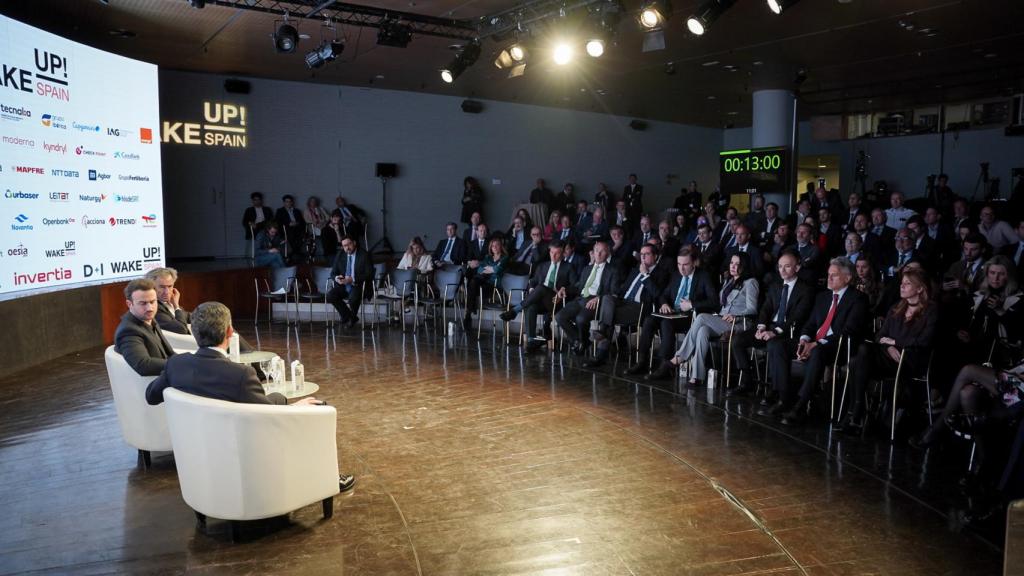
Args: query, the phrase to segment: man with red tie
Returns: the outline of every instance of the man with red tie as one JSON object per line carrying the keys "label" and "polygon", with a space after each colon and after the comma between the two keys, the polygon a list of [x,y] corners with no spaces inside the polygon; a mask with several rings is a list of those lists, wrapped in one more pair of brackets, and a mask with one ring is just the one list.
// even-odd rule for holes
{"label": "man with red tie", "polygon": [[[796,359],[805,363],[804,377],[796,401],[788,411],[783,414],[782,423],[786,425],[796,425],[802,422],[806,415],[808,401],[823,377],[826,366],[834,362],[841,342],[846,346],[852,343],[855,347],[859,340],[865,336],[869,319],[867,297],[850,285],[856,271],[848,259],[840,257],[831,260],[827,276],[827,290],[818,295],[810,317],[803,326],[796,352]],[[789,362],[785,361],[786,369],[776,374],[788,379]],[[786,386],[787,396],[791,396],[792,386]],[[783,397],[783,401],[788,405],[793,399]]]}

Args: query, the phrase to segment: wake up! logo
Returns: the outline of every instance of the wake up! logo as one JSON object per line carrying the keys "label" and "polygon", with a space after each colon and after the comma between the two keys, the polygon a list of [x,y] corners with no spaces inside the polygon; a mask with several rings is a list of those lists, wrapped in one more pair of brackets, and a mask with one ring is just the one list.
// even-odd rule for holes
{"label": "wake up! logo", "polygon": [[163,121],[162,142],[167,143],[237,148],[247,147],[246,107],[216,102],[203,102],[204,123],[171,122]]}
{"label": "wake up! logo", "polygon": [[69,79],[69,63],[67,58],[58,54],[34,48],[34,70],[13,64],[5,63],[0,64],[0,86],[17,91],[27,92],[65,102],[70,102],[71,98]]}

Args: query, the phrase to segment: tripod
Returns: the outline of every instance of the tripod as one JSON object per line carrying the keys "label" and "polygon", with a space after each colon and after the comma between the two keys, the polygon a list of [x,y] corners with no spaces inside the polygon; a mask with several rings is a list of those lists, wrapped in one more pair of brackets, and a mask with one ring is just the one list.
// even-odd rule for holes
{"label": "tripod", "polygon": [[387,227],[387,182],[388,178],[383,176],[380,178],[382,185],[382,206],[381,210],[382,218],[382,238],[375,243],[369,250],[371,254],[376,253],[393,254],[395,251],[388,238]]}
{"label": "tripod", "polygon": [[984,195],[985,199],[987,200],[989,195],[989,184],[990,180],[989,175],[989,162],[982,162],[980,165],[980,172],[973,192],[972,193],[971,202],[975,201],[980,187]]}

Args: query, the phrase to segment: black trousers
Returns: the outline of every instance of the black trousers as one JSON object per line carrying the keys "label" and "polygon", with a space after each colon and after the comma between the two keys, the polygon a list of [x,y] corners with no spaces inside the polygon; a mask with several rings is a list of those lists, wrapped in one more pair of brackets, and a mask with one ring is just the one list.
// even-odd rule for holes
{"label": "black trousers", "polygon": [[751,370],[749,349],[761,343],[754,338],[757,329],[752,328],[747,330],[737,331],[733,333],[730,345],[732,349],[732,356],[739,371],[748,372]]}
{"label": "black trousers", "polygon": [[777,336],[767,342],[768,370],[769,378],[775,390],[783,402],[790,403],[793,395],[791,383],[791,363],[794,359],[798,341],[784,336]]}
{"label": "black trousers", "polygon": [[489,298],[495,286],[493,274],[474,274],[469,280],[467,291],[467,304],[465,313],[467,317],[476,312],[479,305],[479,300],[481,288],[483,289],[483,296],[485,299]]}
{"label": "black trousers", "polygon": [[335,307],[343,321],[348,321],[357,316],[363,293],[363,288],[361,284],[354,283],[346,286],[341,286],[337,285],[328,292],[326,296],[327,301]]}
{"label": "black trousers", "polygon": [[554,308],[553,300],[556,292],[544,285],[540,285],[530,291],[521,304],[522,309],[525,316],[527,338],[533,338],[536,333],[536,319],[539,314],[551,314]]}
{"label": "black trousers", "polygon": [[664,360],[671,358],[676,348],[675,338],[677,333],[684,332],[688,329],[692,321],[692,317],[687,317],[676,319],[659,318],[652,315],[647,317],[643,321],[638,344],[641,356],[646,355],[651,345],[655,333],[660,331],[661,339],[659,349],[660,357]]}
{"label": "black trousers", "polygon": [[814,348],[806,362],[805,367],[804,377],[798,393],[800,402],[805,402],[809,401],[815,389],[819,384],[824,374],[826,368],[835,361],[835,356],[838,349],[838,343],[834,342],[830,342],[827,344],[820,344]]}
{"label": "black trousers", "polygon": [[[873,378],[894,376],[897,370],[898,363],[890,358],[886,350],[889,346],[862,344],[859,348],[854,360],[849,368],[853,385],[853,394],[850,400],[854,417],[859,417],[864,403],[864,395],[868,382]],[[909,368],[905,361],[904,368]]]}
{"label": "black trousers", "polygon": [[572,342],[583,342],[585,345],[589,340],[590,323],[594,316],[594,311],[586,308],[586,302],[595,297],[581,297],[566,303],[564,307],[556,314],[555,319],[557,323],[567,334]]}

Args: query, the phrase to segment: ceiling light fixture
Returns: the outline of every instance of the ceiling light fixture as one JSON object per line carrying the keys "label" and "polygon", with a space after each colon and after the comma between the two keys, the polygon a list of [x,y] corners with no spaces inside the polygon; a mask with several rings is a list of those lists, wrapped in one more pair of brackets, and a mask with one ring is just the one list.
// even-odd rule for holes
{"label": "ceiling light fixture", "polygon": [[573,60],[574,50],[572,44],[564,41],[558,41],[555,45],[552,54],[554,63],[560,66],[566,65]]}
{"label": "ceiling light fixture", "polygon": [[594,58],[598,58],[602,56],[605,50],[605,41],[600,38],[591,38],[586,44],[586,50],[589,56]]}
{"label": "ceiling light fixture", "polygon": [[696,13],[687,19],[687,27],[691,33],[698,36],[703,35],[713,22],[717,20],[720,16],[734,4],[736,0],[708,0],[701,5]]}
{"label": "ceiling light fixture", "polygon": [[299,39],[299,35],[297,29],[288,23],[287,16],[282,24],[278,26],[273,36],[275,48],[278,53],[291,53],[295,51]]}
{"label": "ceiling light fixture", "polygon": [[474,40],[465,46],[461,52],[457,54],[450,65],[440,71],[441,79],[446,83],[451,84],[467,69],[473,65],[478,59],[480,55],[480,45],[478,41]]}
{"label": "ceiling light fixture", "polygon": [[305,61],[308,68],[312,69],[321,67],[327,63],[336,59],[343,51],[345,47],[343,42],[336,40],[335,41],[322,43],[318,48],[306,54]]}
{"label": "ceiling light fixture", "polygon": [[642,27],[648,29],[653,29],[661,27],[671,14],[671,7],[668,0],[654,0],[644,4],[641,9],[639,17],[639,21]]}
{"label": "ceiling light fixture", "polygon": [[777,14],[781,14],[794,5],[800,0],[767,0],[767,4],[772,13]]}

